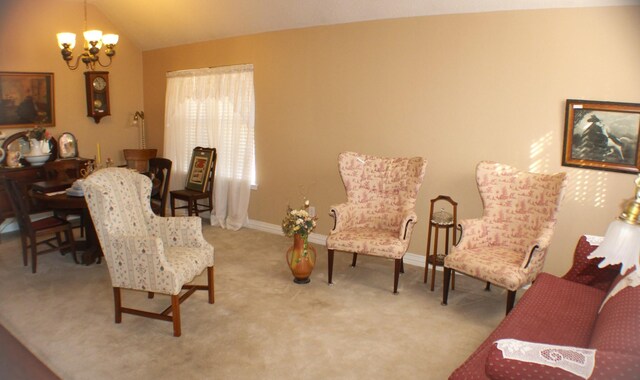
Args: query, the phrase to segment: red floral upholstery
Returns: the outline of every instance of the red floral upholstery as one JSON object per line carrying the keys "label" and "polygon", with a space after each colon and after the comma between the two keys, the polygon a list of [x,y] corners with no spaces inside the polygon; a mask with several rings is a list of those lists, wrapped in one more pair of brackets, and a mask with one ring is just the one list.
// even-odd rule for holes
{"label": "red floral upholstery", "polygon": [[347,194],[347,202],[332,206],[331,212],[335,220],[335,224],[327,239],[327,245],[329,256],[329,284],[331,280],[333,254],[334,250],[350,252],[354,253],[354,266],[357,253],[388,258],[397,260],[394,293],[397,289],[397,276],[402,259],[408,248],[413,227],[417,220],[415,205],[418,193],[424,177],[427,162],[423,157],[403,158],[386,158],[370,156],[351,152],[346,152],[339,155],[339,169]]}
{"label": "red floral upholstery", "polygon": [[483,202],[484,211],[481,219],[461,220],[462,233],[460,241],[445,259],[445,267],[502,287],[513,292],[534,280],[543,267],[548,246],[552,237],[558,211],[566,185],[566,173],[558,173],[552,175],[524,172],[507,165],[487,161],[478,163],[476,174],[477,185]]}

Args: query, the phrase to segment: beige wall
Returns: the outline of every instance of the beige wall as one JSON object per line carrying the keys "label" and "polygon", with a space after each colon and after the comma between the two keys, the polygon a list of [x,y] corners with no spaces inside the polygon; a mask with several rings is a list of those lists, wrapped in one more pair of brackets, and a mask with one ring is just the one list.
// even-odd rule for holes
{"label": "beige wall", "polygon": [[[25,72],[54,72],[56,124],[50,131],[56,139],[63,132],[71,132],[77,137],[80,156],[93,158],[96,153],[96,144],[100,143],[103,161],[110,156],[115,162],[124,163],[122,148],[138,148],[138,130],[130,125],[129,120],[133,113],[143,108],[142,85],[142,51],[125,36],[121,35],[113,65],[103,70],[109,71],[110,87],[111,115],[101,119],[99,125],[87,116],[84,77],[84,64],[74,71],[69,70],[61,57],[56,38],[56,33],[66,31],[76,33],[78,43],[74,51],[74,57],[81,51],[82,33],[84,26],[84,12],[82,2],[69,2],[41,0],[0,0],[0,71]],[[88,10],[88,27],[118,33],[117,29],[90,4]],[[15,133],[21,129],[3,129],[5,134]]]}
{"label": "beige wall", "polygon": [[482,210],[474,179],[475,164],[481,160],[493,160],[523,168],[546,172],[568,171],[569,186],[547,261],[546,270],[561,275],[570,265],[573,249],[580,234],[604,234],[607,224],[619,213],[621,200],[632,196],[634,175],[561,167],[565,98],[640,102],[640,7],[604,8],[505,12],[427,17],[359,23],[261,34],[144,52],[144,81],[145,109],[154,126],[153,145],[161,144],[166,71],[243,63],[255,64],[257,175],[260,189],[251,193],[250,219],[279,224],[287,204],[298,205],[304,193],[320,211],[318,233],[328,234],[333,220],[326,214],[331,204],[346,200],[336,163],[338,153],[347,150],[387,156],[424,156],[430,161],[418,204],[419,221],[409,252],[424,254],[429,199],[445,193],[459,202],[459,213],[463,218],[480,216]]}

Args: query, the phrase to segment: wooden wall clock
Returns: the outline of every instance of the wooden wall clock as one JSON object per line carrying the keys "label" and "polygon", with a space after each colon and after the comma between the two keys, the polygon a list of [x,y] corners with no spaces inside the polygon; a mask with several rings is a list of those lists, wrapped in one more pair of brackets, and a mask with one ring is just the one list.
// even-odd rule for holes
{"label": "wooden wall clock", "polygon": [[84,73],[85,75],[87,110],[87,117],[93,117],[96,123],[99,123],[101,118],[110,114],[109,87],[108,72],[89,71]]}

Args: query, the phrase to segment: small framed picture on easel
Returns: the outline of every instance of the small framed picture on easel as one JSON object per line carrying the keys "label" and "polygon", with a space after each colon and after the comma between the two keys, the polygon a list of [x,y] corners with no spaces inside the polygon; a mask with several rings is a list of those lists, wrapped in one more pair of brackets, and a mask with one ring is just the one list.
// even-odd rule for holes
{"label": "small framed picture on easel", "polygon": [[206,148],[196,147],[193,151],[187,181],[186,188],[191,190],[203,192],[206,189],[207,183],[210,179],[211,166],[212,166],[214,160],[215,150],[210,148]]}

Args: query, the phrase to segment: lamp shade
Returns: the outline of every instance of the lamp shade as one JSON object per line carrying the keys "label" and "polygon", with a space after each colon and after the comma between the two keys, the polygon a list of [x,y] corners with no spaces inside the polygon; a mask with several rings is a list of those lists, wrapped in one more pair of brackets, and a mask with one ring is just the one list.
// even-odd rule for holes
{"label": "lamp shade", "polygon": [[618,219],[612,222],[609,226],[605,235],[604,240],[597,249],[588,256],[589,259],[596,258],[604,258],[599,265],[600,268],[610,265],[621,264],[620,274],[624,274],[635,266],[636,268],[640,269],[640,226],[636,224],[631,224]]}
{"label": "lamp shade", "polygon": [[106,34],[102,36],[102,42],[106,45],[116,45],[119,39],[119,36],[116,34]]}
{"label": "lamp shade", "polygon": [[57,39],[60,49],[64,48],[63,44],[67,44],[70,49],[72,49],[75,47],[76,39],[76,34],[67,32],[57,33]]}
{"label": "lamp shade", "polygon": [[89,30],[84,32],[84,36],[85,40],[92,42],[98,42],[101,40],[102,36],[102,31],[98,30]]}

